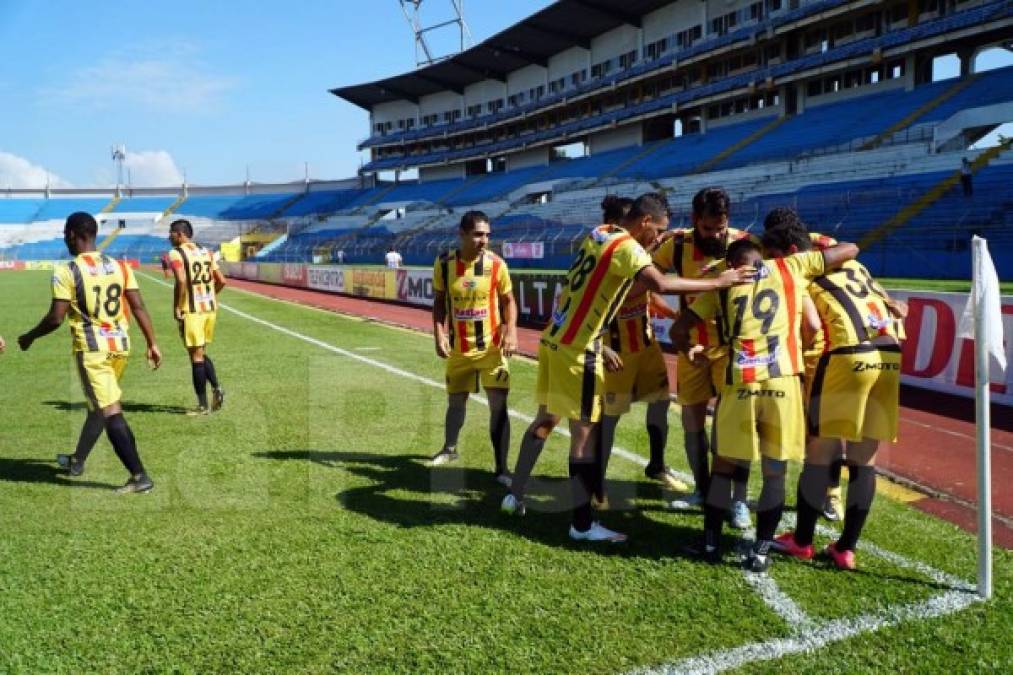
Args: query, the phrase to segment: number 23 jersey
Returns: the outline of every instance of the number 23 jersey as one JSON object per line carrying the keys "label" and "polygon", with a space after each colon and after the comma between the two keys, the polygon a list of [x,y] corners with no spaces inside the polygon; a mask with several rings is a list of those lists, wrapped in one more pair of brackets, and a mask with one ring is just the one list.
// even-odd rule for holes
{"label": "number 23 jersey", "polygon": [[758,276],[753,283],[734,286],[724,290],[703,294],[688,308],[704,321],[715,317],[730,350],[725,382],[729,385],[758,382],[779,377],[799,375],[803,367],[800,331],[804,296],[810,281],[824,273],[824,258],[821,252],[811,251],[780,258],[770,259],[757,263]]}
{"label": "number 23 jersey", "polygon": [[604,225],[593,230],[584,240],[568,272],[561,292],[555,303],[550,322],[543,333],[542,340],[555,348],[563,347],[580,350],[592,348],[604,327],[615,315],[630,289],[638,272],[653,263],[651,258],[637,242],[623,228]]}
{"label": "number 23 jersey", "polygon": [[56,267],[52,281],[52,299],[70,302],[68,320],[71,331],[73,352],[129,352],[128,333],[129,313],[125,296],[126,291],[138,288],[132,269],[125,263],[93,251],[79,255],[66,265]]}
{"label": "number 23 jersey", "polygon": [[212,313],[216,311],[216,298],[213,272],[218,270],[217,264],[211,252],[191,242],[188,242],[171,250],[168,255],[169,265],[173,270],[180,269],[184,272],[185,286],[186,291],[178,309],[187,314]]}

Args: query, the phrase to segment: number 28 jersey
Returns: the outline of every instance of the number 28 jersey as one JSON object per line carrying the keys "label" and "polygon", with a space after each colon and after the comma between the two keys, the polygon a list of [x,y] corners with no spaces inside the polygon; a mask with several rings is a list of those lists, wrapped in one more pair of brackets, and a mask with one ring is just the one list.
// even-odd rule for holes
{"label": "number 28 jersey", "polygon": [[114,352],[129,352],[129,339],[128,335],[129,313],[125,296],[125,291],[138,289],[132,269],[125,263],[93,251],[79,255],[69,263],[56,268],[52,281],[52,298],[69,302],[68,321],[71,330],[73,351],[105,353]]}
{"label": "number 28 jersey", "polygon": [[651,258],[637,242],[623,228],[607,225],[593,229],[584,240],[567,274],[560,294],[555,303],[550,321],[543,333],[542,340],[553,348],[563,347],[581,351],[594,347],[606,324],[610,322],[623,302],[639,271],[652,264]]}
{"label": "number 28 jersey", "polygon": [[169,264],[172,269],[181,269],[184,273],[186,291],[182,298],[181,303],[177,308],[186,314],[195,314],[214,313],[216,309],[216,298],[213,272],[219,269],[212,253],[206,249],[191,242],[188,242],[171,250],[168,255]]}
{"label": "number 28 jersey", "polygon": [[730,350],[725,383],[730,385],[763,381],[779,377],[799,375],[803,368],[800,332],[804,298],[810,281],[824,273],[824,258],[821,252],[812,251],[764,261],[757,263],[757,279],[753,282],[703,294],[688,308],[702,320],[715,319]]}

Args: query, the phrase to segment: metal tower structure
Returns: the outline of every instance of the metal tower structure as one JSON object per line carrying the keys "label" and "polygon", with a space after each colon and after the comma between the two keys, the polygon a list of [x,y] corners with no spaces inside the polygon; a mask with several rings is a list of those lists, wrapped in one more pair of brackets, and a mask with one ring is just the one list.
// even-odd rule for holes
{"label": "metal tower structure", "polygon": [[[416,63],[416,67],[420,68],[449,58],[471,46],[472,40],[471,32],[464,18],[463,0],[449,0],[453,17],[430,25],[425,24],[421,15],[423,0],[399,0],[400,7],[413,33]],[[440,30],[442,39],[447,39],[448,29],[456,29],[458,48],[456,52],[445,54],[435,54],[426,36]]]}

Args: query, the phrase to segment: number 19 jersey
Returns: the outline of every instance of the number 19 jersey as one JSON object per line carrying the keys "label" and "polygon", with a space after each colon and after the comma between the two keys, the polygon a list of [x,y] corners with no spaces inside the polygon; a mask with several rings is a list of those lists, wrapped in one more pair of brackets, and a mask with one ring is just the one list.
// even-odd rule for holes
{"label": "number 19 jersey", "polygon": [[69,263],[56,268],[52,281],[52,298],[70,303],[68,315],[73,351],[98,353],[129,352],[129,339],[128,335],[129,313],[124,295],[126,291],[138,288],[133,272],[127,264],[94,251],[79,255]]}
{"label": "number 19 jersey", "polygon": [[652,263],[651,257],[623,228],[607,225],[593,229],[584,240],[568,272],[561,292],[555,303],[550,322],[543,333],[542,340],[557,348],[561,347],[582,351],[592,346],[601,334],[604,326],[612,320],[627,294],[638,272]]}
{"label": "number 19 jersey", "polygon": [[184,271],[185,285],[185,293],[178,308],[185,314],[216,313],[216,298],[213,272],[219,269],[212,253],[206,249],[191,242],[187,242],[171,250],[168,255],[169,264],[173,270],[180,269]]}

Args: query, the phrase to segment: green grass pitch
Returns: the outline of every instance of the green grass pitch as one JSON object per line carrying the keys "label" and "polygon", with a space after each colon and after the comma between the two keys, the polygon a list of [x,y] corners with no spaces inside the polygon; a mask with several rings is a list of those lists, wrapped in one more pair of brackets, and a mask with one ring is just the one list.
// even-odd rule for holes
{"label": "green grass pitch", "polygon": [[[951,590],[927,573],[859,549],[860,573],[840,574],[824,565],[778,560],[770,573],[771,585],[804,619],[799,626],[778,612],[732,563],[712,568],[678,557],[678,549],[698,533],[701,515],[666,511],[661,490],[643,481],[639,465],[615,456],[610,473],[613,495],[626,509],[604,514],[603,522],[632,536],[628,546],[573,546],[566,537],[566,438],[553,436],[536,471],[532,500],[539,506],[521,520],[497,512],[502,489],[493,482],[485,408],[472,401],[457,465],[431,470],[422,461],[441,446],[444,393],[409,374],[439,383],[443,371],[427,336],[228,290],[223,300],[246,315],[222,310],[211,354],[228,393],[225,410],[204,419],[179,414],[193,404],[188,363],[171,321],[170,289],[143,273],[139,279],[167,360],[159,372],[148,371],[134,327],[135,354],[123,381],[126,413],[156,488],[146,496],[118,496],[111,491],[127,477],[103,437],[81,478],[71,479],[54,467],[54,453],[72,451],[83,416],[82,396],[71,366],[66,327],[20,354],[14,338],[36,322],[48,305],[48,273],[25,272],[0,275],[0,314],[9,351],[0,358],[0,401],[7,421],[0,429],[0,561],[0,672],[271,672],[275,671],[616,672],[705,663],[685,660],[707,655],[740,672],[829,671],[957,672],[1010,669],[1012,556],[996,551],[996,599],[928,620],[904,612]],[[974,577],[974,538],[953,526],[881,497],[867,526],[866,541],[969,582]],[[777,639],[816,639],[817,649],[772,660],[735,656],[744,645],[775,645]],[[533,414],[534,363],[517,359],[510,407],[523,414]],[[617,443],[636,454],[647,455],[641,408],[622,423]],[[874,615],[894,625],[834,642],[832,627]],[[678,417],[673,411],[668,461],[685,471]],[[514,418],[511,464],[524,424]],[[361,359],[373,359],[406,372],[398,375]],[[319,343],[257,323],[252,316]]]}

